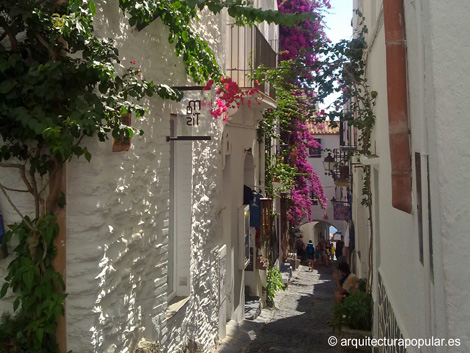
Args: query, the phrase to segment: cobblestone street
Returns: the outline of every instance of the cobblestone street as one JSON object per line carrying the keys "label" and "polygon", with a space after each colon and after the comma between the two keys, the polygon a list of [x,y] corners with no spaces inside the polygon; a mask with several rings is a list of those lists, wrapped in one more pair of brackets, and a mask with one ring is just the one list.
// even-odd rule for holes
{"label": "cobblestone street", "polygon": [[283,352],[287,353],[334,352],[340,352],[340,347],[330,347],[327,340],[331,336],[336,336],[332,328],[327,323],[331,318],[333,307],[333,301],[332,297],[335,290],[335,285],[332,278],[333,267],[318,266],[313,272],[309,272],[307,266],[301,266],[294,273],[287,289],[275,295],[275,309],[263,309],[262,314],[254,321],[245,320],[238,330],[229,331],[227,336],[218,348],[217,352],[228,353]]}

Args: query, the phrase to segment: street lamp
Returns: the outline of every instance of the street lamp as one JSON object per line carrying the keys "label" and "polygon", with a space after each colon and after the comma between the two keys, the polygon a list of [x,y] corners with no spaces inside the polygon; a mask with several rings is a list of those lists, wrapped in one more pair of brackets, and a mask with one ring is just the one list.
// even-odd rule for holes
{"label": "street lamp", "polygon": [[325,170],[326,174],[330,173],[332,175],[335,163],[335,159],[331,156],[331,153],[328,153],[327,157],[324,159],[323,163]]}

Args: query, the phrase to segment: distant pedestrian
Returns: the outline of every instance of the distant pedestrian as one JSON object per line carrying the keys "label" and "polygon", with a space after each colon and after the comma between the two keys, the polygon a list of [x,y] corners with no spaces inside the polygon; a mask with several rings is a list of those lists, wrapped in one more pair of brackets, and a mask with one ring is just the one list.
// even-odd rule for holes
{"label": "distant pedestrian", "polygon": [[296,241],[295,244],[296,249],[297,257],[301,262],[304,260],[305,256],[305,244],[303,240],[301,235]]}
{"label": "distant pedestrian", "polygon": [[326,241],[324,251],[324,260],[327,268],[328,266],[329,268],[329,263],[330,249],[330,245],[329,241]]}
{"label": "distant pedestrian", "polygon": [[313,243],[310,239],[306,247],[306,254],[308,262],[309,267],[309,271],[313,271],[314,267],[315,252],[315,248]]}
{"label": "distant pedestrian", "polygon": [[343,256],[344,240],[344,236],[341,235],[341,239],[340,240],[336,242],[336,249],[335,253],[338,263],[342,262],[343,260]]}
{"label": "distant pedestrian", "polygon": [[333,243],[332,242],[330,249],[330,260],[333,261],[334,259],[335,253],[335,249],[336,249]]}

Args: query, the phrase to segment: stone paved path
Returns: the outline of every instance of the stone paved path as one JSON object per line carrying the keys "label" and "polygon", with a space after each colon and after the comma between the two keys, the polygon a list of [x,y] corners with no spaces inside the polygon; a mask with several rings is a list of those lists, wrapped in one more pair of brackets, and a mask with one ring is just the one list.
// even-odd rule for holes
{"label": "stone paved path", "polygon": [[329,353],[340,352],[339,346],[332,347],[327,343],[330,336],[338,337],[326,323],[331,319],[333,307],[332,297],[335,290],[335,284],[332,277],[333,268],[320,267],[309,273],[307,266],[301,266],[294,273],[287,289],[277,294],[275,300],[275,309],[264,309],[260,317],[253,321],[245,320],[243,324],[232,334],[226,338],[216,352],[229,353],[253,353],[260,352],[267,353],[271,352],[294,353]]}

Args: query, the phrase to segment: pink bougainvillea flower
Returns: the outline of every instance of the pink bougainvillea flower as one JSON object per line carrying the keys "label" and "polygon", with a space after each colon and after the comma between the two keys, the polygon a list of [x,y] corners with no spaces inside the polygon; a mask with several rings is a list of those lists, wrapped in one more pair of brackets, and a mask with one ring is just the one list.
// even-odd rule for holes
{"label": "pink bougainvillea flower", "polygon": [[[211,111],[211,115],[216,119],[224,114],[223,121],[227,121],[229,116],[225,114],[227,111],[228,107],[233,108],[240,108],[240,106],[244,104],[246,97],[252,96],[257,92],[259,92],[259,90],[255,88],[248,90],[241,90],[236,82],[229,77],[223,77],[217,85],[219,85],[215,93],[217,97],[214,102]],[[210,88],[213,83],[211,79],[202,90],[206,90]],[[248,106],[250,107],[251,104],[248,99]]]}
{"label": "pink bougainvillea flower", "polygon": [[213,82],[211,78],[202,89],[204,91],[210,90],[212,86]]}

